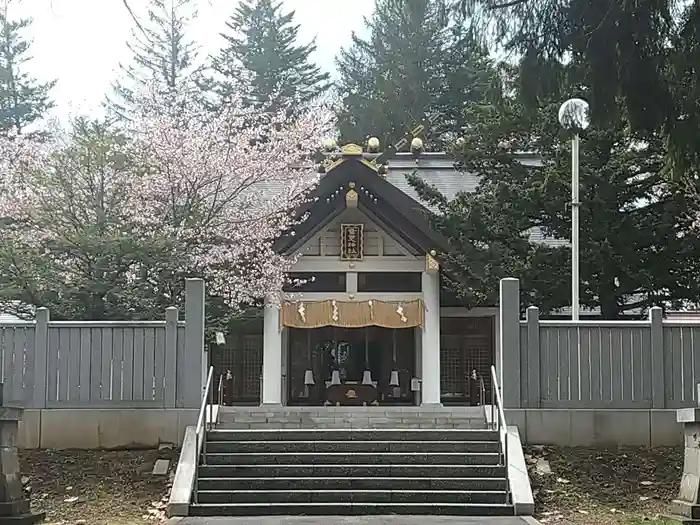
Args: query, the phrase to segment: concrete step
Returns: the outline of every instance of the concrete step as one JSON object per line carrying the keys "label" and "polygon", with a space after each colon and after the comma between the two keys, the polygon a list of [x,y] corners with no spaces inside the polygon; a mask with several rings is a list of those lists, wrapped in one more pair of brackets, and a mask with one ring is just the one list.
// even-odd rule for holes
{"label": "concrete step", "polygon": [[329,463],[339,465],[487,465],[497,465],[500,458],[500,453],[482,453],[420,452],[381,452],[377,453],[329,452],[321,454],[312,452],[254,453],[208,453],[204,455],[204,463],[210,465],[322,465]]}
{"label": "concrete step", "polygon": [[376,490],[380,489],[389,490],[416,490],[420,491],[433,490],[488,491],[506,491],[506,479],[493,477],[485,478],[462,478],[458,477],[440,478],[422,477],[418,478],[402,477],[339,477],[335,478],[317,477],[299,478],[295,477],[261,478],[231,477],[207,478],[198,478],[198,490],[218,491],[239,490],[280,490],[285,491],[292,487],[297,490]]}
{"label": "concrete step", "polygon": [[344,441],[247,441],[243,442],[229,441],[211,441],[206,443],[206,452],[210,453],[225,452],[232,452],[247,453],[252,452],[265,453],[302,452],[314,452],[318,453],[339,452],[368,453],[387,452],[459,452],[463,453],[482,452],[499,452],[499,445],[498,441]]}
{"label": "concrete step", "polygon": [[354,419],[350,421],[324,418],[295,421],[283,420],[271,418],[263,421],[243,420],[230,421],[220,420],[218,426],[232,430],[281,429],[279,428],[304,430],[309,429],[346,429],[364,429],[368,428],[383,429],[468,429],[478,430],[486,428],[486,424],[480,420],[466,419],[462,420],[449,418],[439,422],[432,420],[421,421],[415,420],[408,421],[394,420],[384,421]]}
{"label": "concrete step", "polygon": [[217,477],[230,478],[264,478],[293,477],[304,478],[373,477],[405,477],[414,478],[418,477],[435,478],[451,477],[466,478],[504,478],[506,473],[503,466],[493,465],[438,465],[434,464],[414,465],[380,465],[372,463],[363,465],[339,465],[335,464],[293,465],[201,465],[197,471],[200,478],[213,478]]}
{"label": "concrete step", "polygon": [[283,491],[275,490],[241,490],[231,491],[227,490],[219,491],[215,490],[199,491],[197,495],[199,503],[219,503],[223,504],[232,503],[246,504],[251,503],[506,503],[507,495],[505,491],[425,491],[375,490],[296,490]]}
{"label": "concrete step", "polygon": [[445,515],[468,516],[514,516],[514,509],[512,505],[502,504],[436,503],[257,503],[244,504],[234,503],[225,504],[219,503],[201,503],[190,506],[189,512],[190,516],[282,516],[305,515],[325,516],[340,515],[390,515],[394,514],[411,515]]}
{"label": "concrete step", "polygon": [[346,429],[342,430],[314,429],[233,429],[217,428],[207,433],[207,440],[211,442],[218,441],[323,441],[336,441],[340,442],[355,441],[499,441],[499,431],[479,429],[385,429]]}

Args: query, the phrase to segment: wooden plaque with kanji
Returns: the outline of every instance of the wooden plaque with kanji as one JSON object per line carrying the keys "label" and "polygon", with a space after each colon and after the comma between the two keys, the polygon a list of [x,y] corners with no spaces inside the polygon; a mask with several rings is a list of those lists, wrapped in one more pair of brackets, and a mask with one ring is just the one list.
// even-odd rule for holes
{"label": "wooden plaque with kanji", "polygon": [[341,260],[351,261],[354,260],[363,260],[363,224],[341,224]]}

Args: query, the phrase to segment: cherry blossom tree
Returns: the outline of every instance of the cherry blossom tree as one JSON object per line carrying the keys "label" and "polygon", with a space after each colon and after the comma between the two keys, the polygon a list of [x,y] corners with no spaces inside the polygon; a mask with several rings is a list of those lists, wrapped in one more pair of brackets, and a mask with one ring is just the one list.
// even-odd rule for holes
{"label": "cherry blossom tree", "polygon": [[[273,241],[285,230],[292,227],[290,211],[302,202],[319,178],[308,157],[333,131],[332,111],[327,104],[319,103],[306,107],[292,118],[285,113],[271,114],[244,105],[240,99],[231,101],[220,113],[213,115],[191,101],[171,101],[152,96],[142,103],[142,113],[133,131],[146,171],[140,186],[144,225],[156,228],[171,239],[178,239],[172,245],[184,267],[174,269],[204,276],[211,292],[233,307],[258,301],[271,291],[280,289],[293,261],[274,252]],[[176,113],[167,108],[179,108]]]}
{"label": "cherry blossom tree", "polygon": [[77,121],[70,133],[58,134],[40,150],[7,140],[0,144],[0,215],[3,219],[1,231],[4,249],[0,250],[0,306],[21,315],[29,315],[29,305],[50,307],[55,318],[151,318],[162,315],[163,308],[181,301],[185,276],[199,276],[207,280],[209,293],[219,298],[229,312],[259,301],[267,293],[280,288],[293,261],[274,253],[273,242],[283,230],[293,227],[289,211],[303,201],[318,178],[307,157],[333,130],[331,112],[321,105],[310,106],[290,121],[285,115],[263,115],[234,102],[220,115],[213,116],[191,101],[171,101],[144,94],[139,115],[128,130],[116,130],[99,122]]}

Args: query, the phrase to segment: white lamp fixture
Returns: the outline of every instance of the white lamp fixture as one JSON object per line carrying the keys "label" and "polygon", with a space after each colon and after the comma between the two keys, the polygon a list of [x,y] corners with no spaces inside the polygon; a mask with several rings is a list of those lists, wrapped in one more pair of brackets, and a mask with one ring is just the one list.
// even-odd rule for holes
{"label": "white lamp fixture", "polygon": [[313,376],[313,372],[310,368],[305,371],[304,379],[304,383],[306,386],[315,385],[314,377]]}
{"label": "white lamp fixture", "polygon": [[571,194],[572,236],[571,240],[572,268],[571,278],[572,282],[572,302],[571,306],[572,314],[572,320],[579,321],[579,289],[580,285],[579,278],[579,210],[580,206],[579,197],[579,156],[580,140],[579,133],[587,128],[590,123],[590,113],[588,103],[584,100],[577,98],[566,100],[561,106],[558,113],[559,122],[564,128],[572,133],[572,171]]}
{"label": "white lamp fixture", "polygon": [[389,386],[396,387],[400,386],[399,381],[399,374],[397,370],[392,370],[390,376]]}
{"label": "white lamp fixture", "polygon": [[363,377],[362,384],[367,385],[371,385],[373,384],[370,370],[365,370],[363,374]]}
{"label": "white lamp fixture", "polygon": [[338,370],[333,370],[332,372],[331,381],[331,385],[337,385],[341,384],[340,379],[340,375]]}

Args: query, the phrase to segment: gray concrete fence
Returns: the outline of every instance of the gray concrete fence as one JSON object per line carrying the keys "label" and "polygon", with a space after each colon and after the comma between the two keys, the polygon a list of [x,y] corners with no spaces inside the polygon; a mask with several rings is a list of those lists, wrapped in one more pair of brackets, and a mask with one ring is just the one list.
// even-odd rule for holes
{"label": "gray concrete fence", "polygon": [[526,441],[565,444],[674,444],[681,440],[681,430],[675,422],[675,409],[696,405],[696,385],[700,379],[700,359],[693,357],[700,342],[700,322],[664,320],[661,307],[651,308],[647,320],[633,321],[579,321],[541,320],[537,307],[528,307],[524,321],[520,317],[519,284],[518,279],[504,279],[501,283],[500,313],[503,361],[503,384],[504,404],[512,415],[511,419],[525,427],[524,434]]}
{"label": "gray concrete fence", "polygon": [[4,388],[4,402],[8,405],[18,405],[27,409],[20,433],[20,442],[26,447],[116,447],[132,445],[152,446],[161,441],[177,442],[201,402],[201,375],[205,365],[204,342],[204,282],[200,279],[189,279],[186,283],[185,320],[179,321],[177,307],[167,308],[163,321],[52,321],[48,309],[37,308],[35,320],[4,323],[0,326],[0,372]]}

